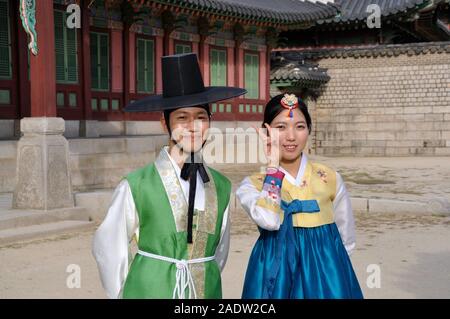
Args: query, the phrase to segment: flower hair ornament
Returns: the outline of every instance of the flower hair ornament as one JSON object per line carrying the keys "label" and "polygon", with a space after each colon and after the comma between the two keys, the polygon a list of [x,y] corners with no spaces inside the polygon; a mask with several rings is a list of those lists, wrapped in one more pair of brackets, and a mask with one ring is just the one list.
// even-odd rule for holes
{"label": "flower hair ornament", "polygon": [[293,94],[285,94],[283,98],[281,100],[281,106],[284,108],[289,110],[288,117],[293,118],[293,109],[297,108],[299,104],[298,102],[298,98]]}

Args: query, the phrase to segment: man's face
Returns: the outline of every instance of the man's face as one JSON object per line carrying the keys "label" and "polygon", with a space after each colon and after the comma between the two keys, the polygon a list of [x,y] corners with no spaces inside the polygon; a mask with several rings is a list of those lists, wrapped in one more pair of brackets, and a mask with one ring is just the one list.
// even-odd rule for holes
{"label": "man's face", "polygon": [[[169,121],[172,134],[172,139],[176,141],[178,146],[182,148],[185,153],[197,152],[201,149],[203,144],[207,137],[207,131],[209,127],[209,116],[206,110],[201,107],[187,107],[178,109],[170,113]],[[168,131],[164,121],[163,125],[166,131]]]}

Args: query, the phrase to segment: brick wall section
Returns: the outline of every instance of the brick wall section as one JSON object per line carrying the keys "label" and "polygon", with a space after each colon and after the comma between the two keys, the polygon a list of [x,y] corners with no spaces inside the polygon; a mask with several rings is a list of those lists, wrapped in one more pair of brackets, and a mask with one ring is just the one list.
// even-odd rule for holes
{"label": "brick wall section", "polygon": [[335,156],[404,156],[414,155],[435,156],[450,155],[450,52],[428,53],[415,55],[405,54],[394,56],[331,58],[323,58],[318,61],[321,67],[327,68],[331,79],[323,89],[322,95],[318,99],[313,111],[315,121],[315,152],[320,155]]}

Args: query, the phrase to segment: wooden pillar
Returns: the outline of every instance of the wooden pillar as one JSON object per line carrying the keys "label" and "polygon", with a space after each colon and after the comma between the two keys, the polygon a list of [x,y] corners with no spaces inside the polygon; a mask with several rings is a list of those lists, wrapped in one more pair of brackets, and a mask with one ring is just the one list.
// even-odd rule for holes
{"label": "wooden pillar", "polygon": [[55,53],[54,23],[53,0],[40,0],[36,2],[36,27],[38,48],[39,50],[38,55],[30,54],[30,68],[31,90],[31,117],[56,117],[56,88]]}
{"label": "wooden pillar", "polygon": [[[239,48],[238,51],[237,55],[238,57],[238,82],[237,82],[239,87],[245,88],[245,80],[244,76],[245,70],[245,58],[244,49]],[[242,95],[241,98],[244,98]]]}
{"label": "wooden pillar", "polygon": [[[22,22],[19,17],[17,20],[17,35],[18,59],[17,57],[18,65],[18,91],[19,103],[20,107],[19,118],[29,117],[31,116],[30,99],[30,86],[28,66],[28,48],[27,35],[24,30],[22,26]],[[14,12],[15,16],[19,16],[18,7],[17,5]]]}
{"label": "wooden pillar", "polygon": [[65,129],[65,121],[61,118],[57,118],[56,100],[55,46],[53,0],[40,0],[35,2],[35,10],[37,42],[38,55],[30,54],[31,104],[31,117],[21,118],[20,127],[22,135],[17,145],[17,181],[13,197],[13,208],[20,209],[29,209],[48,210],[59,209],[54,213],[61,212],[60,208],[74,208],[74,200],[71,183],[69,165],[69,149],[67,140],[63,136]]}
{"label": "wooden pillar", "polygon": [[268,45],[266,53],[266,86],[266,101],[268,102],[270,99],[271,98],[270,93],[270,79],[271,61],[271,49]]}
{"label": "wooden pillar", "polygon": [[199,42],[192,42],[192,52],[198,55],[197,56],[199,55]]}
{"label": "wooden pillar", "polygon": [[172,55],[174,51],[174,42],[170,35],[171,35],[172,31],[170,31],[164,30],[164,55]]}
{"label": "wooden pillar", "polygon": [[82,9],[82,30],[81,34],[82,48],[82,68],[83,66],[82,74],[83,80],[82,78],[83,87],[82,87],[84,107],[83,113],[85,120],[92,120],[91,95],[91,71],[90,48],[90,24],[89,7],[88,9],[89,1],[87,0],[83,0]]}
{"label": "wooden pillar", "polygon": [[[200,35],[200,40],[198,48],[198,57],[200,66],[200,70],[205,83],[206,86],[205,77],[206,72],[208,72],[208,80],[209,78],[209,48],[208,44],[206,43],[206,39],[207,37],[203,35]],[[208,47],[206,50],[205,47],[206,46]],[[208,64],[208,67],[205,65]]]}
{"label": "wooden pillar", "polygon": [[211,82],[210,79],[210,60],[209,62],[210,55],[209,57],[210,51],[209,44],[204,41],[202,47],[201,46],[200,50],[202,53],[203,78],[205,86],[209,86]]}
{"label": "wooden pillar", "polygon": [[235,52],[234,48],[230,47],[227,47],[227,74],[228,72],[227,81],[227,85],[230,86],[235,86],[235,76],[236,70],[234,54]]}
{"label": "wooden pillar", "polygon": [[130,42],[130,27],[131,27],[128,23],[124,23],[123,28],[123,39],[122,43],[123,53],[123,85],[123,107],[126,107],[130,102],[130,52],[129,48]]}
{"label": "wooden pillar", "polygon": [[[234,56],[234,86],[238,87],[242,87],[239,81],[240,67],[240,63],[241,63],[239,54],[240,50],[239,48],[240,44],[238,41],[235,41]],[[235,103],[234,108],[234,120],[236,121],[240,119],[239,106],[241,98],[242,100],[242,95],[234,99]]]}
{"label": "wooden pillar", "polygon": [[129,93],[134,95],[137,91],[136,90],[136,62],[137,64],[136,57],[136,33],[130,30],[129,35],[129,39],[127,44],[128,56],[128,60],[129,66],[128,68],[129,72],[127,76],[128,77]]}
{"label": "wooden pillar", "polygon": [[156,56],[155,60],[156,80],[156,94],[162,94],[163,90],[162,83],[162,66],[163,46],[163,41],[164,41],[163,37],[157,35],[156,40]]}
{"label": "wooden pillar", "polygon": [[234,76],[234,80],[235,86],[240,87],[239,77],[240,69],[240,61],[239,50],[239,46],[240,45],[236,44],[234,52],[234,65],[235,69]]}
{"label": "wooden pillar", "polygon": [[259,51],[258,53],[260,62],[259,73],[259,99],[264,100],[266,100],[268,95],[267,94],[267,89],[270,81],[268,77],[268,67],[267,54],[267,50],[265,51]]}

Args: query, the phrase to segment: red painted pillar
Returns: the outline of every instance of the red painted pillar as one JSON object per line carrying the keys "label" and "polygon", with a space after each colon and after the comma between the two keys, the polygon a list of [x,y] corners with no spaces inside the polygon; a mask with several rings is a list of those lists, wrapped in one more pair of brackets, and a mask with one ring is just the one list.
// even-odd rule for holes
{"label": "red painted pillar", "polygon": [[83,79],[83,92],[84,120],[92,120],[91,95],[91,68],[90,45],[90,24],[89,7],[88,9],[89,2],[88,0],[84,0],[82,8],[82,33],[81,37],[82,45],[82,63],[83,69],[82,73]]}
{"label": "red painted pillar", "polygon": [[169,33],[168,31],[164,30],[164,55],[173,55],[174,53],[174,40],[170,37],[171,33],[171,32]]}
{"label": "red painted pillar", "polygon": [[204,42],[202,47],[199,49],[202,51],[203,61],[202,66],[203,64],[203,77],[205,87],[210,85],[210,70],[209,51],[209,44],[205,42]]}
{"label": "red painted pillar", "polygon": [[271,48],[269,47],[267,47],[266,58],[266,94],[265,98],[267,103],[270,99],[270,79],[271,61]]}
{"label": "red painted pillar", "polygon": [[[245,68],[245,63],[244,58],[245,60],[244,50],[240,48],[238,50],[237,56],[238,54],[238,86],[242,88],[245,88],[245,80],[244,76]],[[240,98],[244,99],[246,97],[244,96],[240,96]]]}
{"label": "red painted pillar", "polygon": [[[28,48],[27,35],[24,30],[22,26],[22,21],[19,17],[17,20],[17,27],[18,61],[18,68],[19,72],[18,81],[18,95],[20,103],[20,107],[19,118],[29,117],[31,116],[30,101],[30,85],[28,71]],[[18,12],[14,12],[18,18],[19,16],[18,6],[15,8]]]}
{"label": "red painted pillar", "polygon": [[136,92],[136,38],[136,33],[130,30],[129,35],[129,39],[126,45],[129,47],[127,47],[128,53],[128,61],[129,65],[128,68],[129,72],[127,76],[128,77],[129,91],[130,94],[135,94]]}
{"label": "red painted pillar", "polygon": [[198,57],[200,69],[203,78],[204,74],[205,67],[204,64],[204,51],[203,49],[206,38],[205,36],[201,35],[200,38],[200,40],[198,48]]}
{"label": "red painted pillar", "polygon": [[[236,42],[235,40],[234,59],[234,70],[235,68],[234,75],[234,86],[243,88],[239,80],[240,72],[240,66],[241,62],[240,57],[240,47],[239,49],[240,43]],[[242,95],[238,97],[234,98],[234,121],[239,120],[240,116],[239,112],[239,108],[240,100],[242,99]]]}
{"label": "red painted pillar", "polygon": [[163,37],[157,35],[156,40],[156,57],[155,61],[156,75],[156,94],[162,94],[163,89],[162,84],[162,66],[161,59],[163,55],[163,41],[164,41]]}
{"label": "red painted pillar", "polygon": [[130,44],[130,27],[131,27],[128,23],[124,23],[123,38],[122,44],[123,54],[123,76],[122,74],[123,80],[123,107],[126,107],[130,102],[130,52],[129,48]]}
{"label": "red painted pillar", "polygon": [[260,51],[259,54],[260,66],[259,71],[260,69],[259,80],[259,99],[261,100],[265,100],[265,102],[267,98],[267,94],[268,82],[269,82],[267,69],[268,69],[267,55],[267,51]]}
{"label": "red painted pillar", "polygon": [[31,117],[56,117],[56,92],[55,59],[55,50],[53,0],[40,0],[36,2],[36,22],[37,42],[39,51],[37,56],[30,54],[30,68],[31,90]]}
{"label": "red painted pillar", "polygon": [[230,47],[228,47],[227,50],[227,59],[228,63],[227,64],[228,77],[227,85],[230,86],[235,86],[235,60],[234,56],[235,51],[234,48]]}

